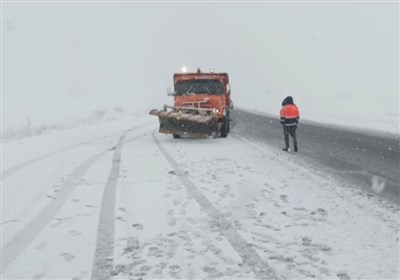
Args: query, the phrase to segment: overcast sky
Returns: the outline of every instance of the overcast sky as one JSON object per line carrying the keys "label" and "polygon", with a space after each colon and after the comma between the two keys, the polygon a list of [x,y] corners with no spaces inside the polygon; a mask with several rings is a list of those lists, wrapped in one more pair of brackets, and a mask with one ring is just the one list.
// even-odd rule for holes
{"label": "overcast sky", "polygon": [[313,3],[309,2],[289,3],[112,3],[8,3],[3,3],[2,27],[3,51],[3,111],[16,112],[40,111],[48,112],[107,106],[122,105],[126,108],[161,108],[164,103],[172,101],[166,95],[167,88],[172,86],[172,75],[183,66],[195,70],[198,66],[205,70],[212,68],[230,74],[233,98],[237,106],[260,106],[259,101],[269,103],[268,95],[281,99],[290,94],[298,99],[309,96],[327,97],[349,95],[372,95],[388,100],[391,110],[398,111],[399,39],[399,3]]}

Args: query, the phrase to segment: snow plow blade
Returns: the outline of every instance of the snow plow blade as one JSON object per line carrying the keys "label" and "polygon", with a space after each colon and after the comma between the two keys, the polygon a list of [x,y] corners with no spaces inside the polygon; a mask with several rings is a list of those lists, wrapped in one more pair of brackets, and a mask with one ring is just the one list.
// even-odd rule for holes
{"label": "snow plow blade", "polygon": [[[160,124],[159,132],[162,133],[177,135],[200,136],[211,136],[218,133],[219,126],[218,121],[216,116],[211,110],[207,109],[201,109],[199,112],[199,109],[182,108],[181,112],[178,107],[173,107],[165,106],[165,110],[160,110],[154,109],[150,111],[151,116],[152,115],[158,116]],[[172,108],[172,111],[167,111],[166,108]],[[205,114],[208,112],[209,114]]]}

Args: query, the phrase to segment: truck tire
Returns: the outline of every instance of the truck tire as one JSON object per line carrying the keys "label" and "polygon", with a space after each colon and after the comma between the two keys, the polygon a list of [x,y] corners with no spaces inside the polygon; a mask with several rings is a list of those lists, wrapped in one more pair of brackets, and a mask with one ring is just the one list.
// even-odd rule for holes
{"label": "truck tire", "polygon": [[229,122],[227,117],[225,116],[224,115],[223,121],[221,125],[221,129],[220,136],[224,138],[226,138],[228,133],[227,129],[228,129]]}

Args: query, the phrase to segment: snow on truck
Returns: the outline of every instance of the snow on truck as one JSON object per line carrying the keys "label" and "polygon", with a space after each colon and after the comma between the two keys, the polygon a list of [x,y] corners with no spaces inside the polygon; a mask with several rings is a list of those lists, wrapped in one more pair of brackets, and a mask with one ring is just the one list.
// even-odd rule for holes
{"label": "snow on truck", "polygon": [[206,73],[199,69],[194,73],[177,73],[173,75],[174,88],[173,92],[169,91],[168,94],[174,97],[174,105],[170,106],[164,105],[163,110],[154,109],[149,112],[152,115],[158,116],[160,124],[159,132],[168,134],[172,134],[174,138],[178,138],[183,135],[194,136],[217,136],[226,137],[230,131],[230,111],[233,107],[230,94],[229,77],[227,73],[214,73],[213,69]]}

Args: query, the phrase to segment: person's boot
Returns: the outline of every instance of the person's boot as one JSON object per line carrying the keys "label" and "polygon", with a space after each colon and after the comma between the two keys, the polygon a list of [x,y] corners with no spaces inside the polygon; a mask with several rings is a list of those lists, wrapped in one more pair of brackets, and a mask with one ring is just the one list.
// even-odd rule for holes
{"label": "person's boot", "polygon": [[288,152],[290,151],[290,148],[288,147],[286,147],[281,150]]}
{"label": "person's boot", "polygon": [[296,145],[294,148],[295,153],[296,152],[298,152],[298,147]]}

